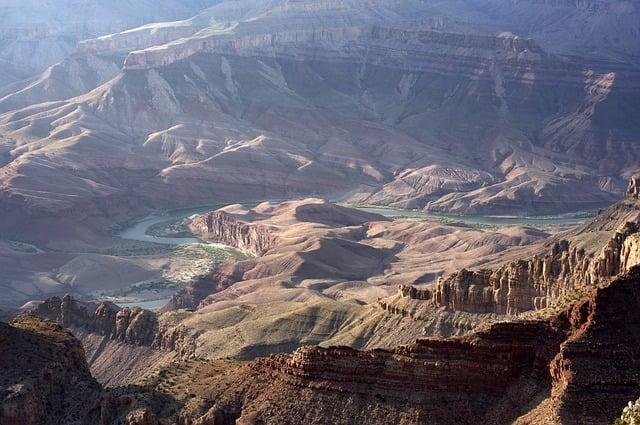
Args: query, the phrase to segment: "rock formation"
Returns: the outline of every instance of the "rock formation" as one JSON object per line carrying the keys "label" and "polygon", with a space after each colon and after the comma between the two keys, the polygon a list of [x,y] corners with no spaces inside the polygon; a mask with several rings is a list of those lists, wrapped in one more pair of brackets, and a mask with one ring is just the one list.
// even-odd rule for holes
{"label": "rock formation", "polygon": [[[86,423],[88,418],[101,417],[100,424],[108,425],[124,418],[126,424],[160,424],[163,420],[189,424],[230,423],[288,423],[294,420],[305,423],[340,423],[351,421],[374,424],[399,423],[429,423],[444,425],[470,422],[556,425],[570,423],[593,425],[611,422],[628,400],[634,399],[640,389],[637,379],[640,369],[640,311],[635,307],[640,300],[640,270],[636,267],[601,288],[594,289],[588,296],[548,319],[499,322],[465,337],[420,339],[414,343],[387,350],[360,351],[345,347],[303,347],[290,354],[276,355],[242,364],[225,361],[193,360],[163,368],[145,381],[145,387],[116,388],[106,395],[88,373],[79,343],[69,334],[53,324],[26,316],[11,325],[0,325],[0,366],[4,380],[0,385],[0,416],[5,424],[48,424],[65,417],[72,419],[66,423]],[[49,403],[55,414],[46,418],[40,417],[42,403]]]}
{"label": "rock formation", "polygon": [[189,225],[190,230],[204,239],[229,245],[250,253],[256,256],[262,256],[274,246],[276,242],[276,238],[267,227],[252,225],[238,221],[223,211],[216,211],[208,214],[197,216]]}
{"label": "rock formation", "polygon": [[[5,425],[85,425],[90,423],[101,425],[159,425],[173,422],[180,405],[170,397],[140,386],[131,386],[105,389],[91,376],[82,345],[71,333],[50,321],[24,314],[10,324],[0,323],[0,424]],[[193,417],[182,423],[194,424]],[[194,422],[205,425],[209,422]]]}
{"label": "rock formation", "polygon": [[67,331],[54,324],[31,317],[21,317],[11,325],[0,322],[0,423],[7,425],[73,424],[78,425],[99,419],[100,401],[100,385],[91,377],[81,344]]}
{"label": "rock formation", "polygon": [[62,298],[52,297],[42,303],[31,312],[34,315],[52,320],[68,328],[77,328],[108,337],[110,339],[134,345],[152,345],[155,339],[158,328],[158,322],[155,313],[139,308],[121,308],[110,302],[104,302],[97,306],[80,302],[68,295]]}
{"label": "rock formation", "polygon": [[563,295],[572,291],[577,287],[590,287],[625,272],[638,263],[638,222],[624,224],[597,255],[590,255],[565,240],[555,243],[550,253],[544,256],[539,256],[527,261],[523,260],[509,263],[495,270],[461,271],[438,281],[434,293],[434,304],[452,309],[477,313],[495,313],[511,315],[552,306]]}
{"label": "rock formation", "polygon": [[[202,397],[211,417],[225,411],[239,423],[288,423],[293,420],[303,423],[336,423],[353,422],[373,424],[402,423],[427,423],[439,425],[464,423],[557,425],[571,423],[590,425],[610,423],[628,401],[635,398],[640,388],[636,378],[640,370],[640,347],[638,334],[640,313],[635,307],[640,298],[640,269],[634,268],[631,272],[598,289],[565,310],[546,319],[495,323],[470,335],[457,338],[427,338],[389,350],[360,351],[345,347],[303,347],[290,354],[275,355],[239,366],[201,363],[185,366],[182,372],[171,371],[177,389],[191,384],[196,397]],[[211,367],[212,372],[203,374],[202,369]]]}
{"label": "rock formation", "polygon": [[[301,2],[221,2],[196,19],[145,26],[83,43],[85,49],[36,79],[0,94],[0,206],[3,212],[0,233],[3,239],[22,238],[51,249],[61,238],[98,246],[111,236],[105,228],[144,213],[146,207],[175,208],[221,201],[238,202],[318,196],[361,202],[462,213],[545,213],[603,207],[624,191],[622,176],[635,165],[637,128],[638,73],[631,59],[591,63],[571,52],[561,57],[528,34],[518,34],[513,22],[487,32],[493,15],[507,18],[502,9],[547,10],[530,1],[488,6],[492,13],[481,19],[482,10],[460,1],[450,8],[432,2],[385,0],[342,2],[305,0]],[[553,22],[564,21],[577,6],[571,2],[553,5]],[[580,19],[600,23],[600,12],[609,17],[610,8]],[[447,15],[467,11],[464,21]],[[51,238],[52,219],[59,234]],[[79,81],[69,89],[64,80]],[[50,162],[52,151],[62,160]]]}
{"label": "rock formation", "polygon": [[640,195],[640,176],[632,176],[629,180],[629,182],[626,195],[627,195],[627,198],[632,199],[638,199]]}
{"label": "rock formation", "polygon": [[410,285],[401,285],[399,288],[399,292],[401,297],[407,297],[416,300],[428,300],[432,299],[433,295],[431,291],[427,289],[418,289]]}

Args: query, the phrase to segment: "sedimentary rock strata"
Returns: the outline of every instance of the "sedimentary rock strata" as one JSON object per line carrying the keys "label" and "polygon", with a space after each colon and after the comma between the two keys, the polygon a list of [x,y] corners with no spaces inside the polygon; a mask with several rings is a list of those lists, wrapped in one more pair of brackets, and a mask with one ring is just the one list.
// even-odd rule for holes
{"label": "sedimentary rock strata", "polygon": [[217,412],[225,412],[240,423],[339,423],[351,421],[375,424],[398,423],[454,424],[480,422],[490,424],[557,424],[576,423],[593,425],[611,422],[628,400],[634,398],[639,388],[636,377],[639,372],[638,310],[632,307],[638,300],[640,275],[637,268],[628,274],[597,290],[558,314],[547,319],[496,323],[468,336],[450,339],[429,338],[388,350],[359,351],[346,347],[302,347],[292,354],[271,356],[237,367],[225,367],[196,363],[184,366],[183,371],[166,370],[179,387],[191,381],[193,390],[208,405],[210,417]]}
{"label": "sedimentary rock strata", "polygon": [[256,256],[262,256],[274,246],[276,242],[275,237],[269,229],[265,226],[252,225],[238,221],[228,214],[223,211],[219,211],[199,216],[190,223],[189,228],[196,234],[200,236],[204,239],[226,244],[250,253]]}
{"label": "sedimentary rock strata", "polygon": [[523,260],[507,264],[495,270],[461,271],[450,276],[439,280],[434,291],[434,301],[436,305],[458,310],[479,313],[517,314],[522,312],[544,308],[554,304],[561,296],[572,291],[577,287],[589,287],[625,272],[638,263],[638,223],[628,222],[623,225],[605,245],[598,254],[587,254],[584,249],[578,248],[565,240],[556,243],[549,254],[537,257],[527,261]]}
{"label": "sedimentary rock strata", "polygon": [[153,312],[139,308],[121,308],[110,302],[104,302],[99,305],[87,304],[78,301],[69,296],[62,297],[52,297],[41,304],[32,311],[34,315],[52,320],[66,327],[80,329],[105,336],[113,340],[135,345],[151,345],[155,339],[158,326],[157,317]]}

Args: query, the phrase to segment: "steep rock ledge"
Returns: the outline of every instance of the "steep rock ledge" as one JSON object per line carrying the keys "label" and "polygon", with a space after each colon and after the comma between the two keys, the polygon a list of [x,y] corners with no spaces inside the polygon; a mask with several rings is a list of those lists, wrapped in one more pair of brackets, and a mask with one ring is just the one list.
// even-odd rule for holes
{"label": "steep rock ledge", "polygon": [[550,253],[542,257],[536,257],[527,261],[523,260],[507,264],[495,270],[461,271],[438,281],[434,292],[434,302],[436,306],[443,306],[451,309],[476,313],[516,314],[549,307],[563,295],[577,287],[592,286],[597,283],[627,271],[639,262],[638,253],[638,223],[626,223],[615,234],[597,256],[590,255],[572,245],[569,241],[563,240],[555,244]]}
{"label": "steep rock ledge", "polygon": [[258,225],[252,225],[235,219],[229,214],[222,211],[217,211],[198,216],[191,221],[189,228],[193,233],[198,235],[205,240],[222,243],[229,245],[250,253],[256,256],[262,256],[276,244],[277,239],[267,227]]}
{"label": "steep rock ledge", "polygon": [[638,199],[640,196],[640,175],[635,175],[637,176],[632,176],[629,180],[629,182],[627,190],[627,194],[626,194],[628,199]]}
{"label": "steep rock ledge", "polygon": [[161,323],[156,313],[136,307],[132,308],[121,308],[110,302],[103,302],[97,306],[93,304],[80,302],[68,295],[62,298],[56,297],[49,298],[29,313],[35,316],[51,320],[75,332],[97,335],[118,343],[123,343],[133,347],[148,347],[152,349],[172,352],[183,358],[191,357],[195,351],[195,340],[197,335],[187,332],[185,328],[181,326],[172,327]]}
{"label": "steep rock ledge", "polygon": [[[304,347],[289,355],[278,355],[251,363],[254,372],[269,375],[278,392],[301,394],[294,407],[303,417],[318,407],[337,412],[348,412],[348,405],[359,402],[364,406],[386,406],[382,409],[370,407],[364,415],[385,414],[384,418],[367,416],[366,423],[384,423],[406,419],[409,409],[414,422],[444,424],[481,422],[486,423],[551,424],[568,423],[595,424],[610,423],[627,401],[637,397],[640,386],[636,380],[640,369],[640,311],[635,307],[640,300],[640,269],[634,268],[631,273],[615,280],[605,288],[593,290],[590,295],[556,316],[546,320],[495,323],[487,329],[465,337],[445,339],[433,338],[419,340],[414,344],[390,350],[359,351],[344,347]],[[276,403],[264,411],[249,409],[253,418],[262,419],[278,414],[283,406]]]}
{"label": "steep rock ledge", "polygon": [[100,399],[100,385],[91,377],[81,344],[69,332],[50,322],[42,321],[32,316],[21,316],[11,324],[0,323],[0,422],[4,425],[26,425],[63,423],[74,424],[81,423],[77,418],[82,417],[96,421],[99,417]]}
{"label": "steep rock ledge", "polygon": [[121,308],[110,302],[104,302],[97,306],[87,303],[81,303],[68,295],[62,298],[56,297],[49,298],[30,312],[36,316],[52,320],[68,328],[77,328],[108,337],[110,339],[134,345],[149,346],[153,344],[158,330],[158,322],[156,314],[150,311],[139,308]]}

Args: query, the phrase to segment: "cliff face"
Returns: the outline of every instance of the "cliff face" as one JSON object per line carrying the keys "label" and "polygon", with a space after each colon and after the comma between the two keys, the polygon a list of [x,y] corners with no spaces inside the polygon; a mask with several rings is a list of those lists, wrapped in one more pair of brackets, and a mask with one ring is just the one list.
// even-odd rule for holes
{"label": "cliff face", "polygon": [[517,314],[522,312],[550,307],[561,296],[577,287],[587,287],[625,272],[640,262],[638,255],[639,241],[638,224],[629,222],[620,228],[604,247],[598,255],[590,255],[565,240],[556,243],[549,254],[526,261],[522,260],[507,264],[495,270],[468,271],[464,270],[439,280],[434,291],[433,299],[436,306],[442,306],[450,309],[475,313]]}
{"label": "cliff face", "polygon": [[82,303],[67,295],[61,299],[57,297],[50,298],[31,311],[34,315],[52,320],[68,328],[78,328],[107,337],[115,341],[119,341],[134,345],[148,346],[153,344],[158,328],[157,316],[153,312],[139,308],[126,308],[122,309],[110,302],[104,302],[97,306]]}
{"label": "cliff face", "polygon": [[[341,27],[326,27],[319,29],[311,27],[292,30],[264,32],[263,28],[256,29],[244,22],[223,31],[217,31],[214,36],[188,38],[156,48],[131,52],[125,62],[125,69],[148,69],[171,64],[201,53],[226,54],[251,57],[305,58],[309,60],[351,61],[357,58],[406,70],[436,70],[449,73],[455,68],[463,73],[470,73],[473,67],[492,57],[505,62],[507,76],[515,77],[517,68],[526,64],[530,66],[541,60],[549,61],[548,57],[533,40],[511,36],[493,36],[462,34],[439,31],[392,28],[372,25]],[[567,65],[557,62],[558,72],[565,70]],[[443,57],[454,60],[455,65],[443,62]],[[465,59],[468,51],[475,51]]]}
{"label": "cliff face", "polygon": [[612,422],[627,401],[637,397],[640,386],[635,378],[640,371],[640,314],[635,307],[640,299],[640,270],[634,269],[631,273],[598,290],[560,314],[548,320],[497,323],[485,330],[465,337],[450,339],[422,339],[413,344],[390,350],[359,351],[343,347],[304,347],[289,355],[279,355],[251,363],[252,378],[268,376],[254,389],[258,395],[231,405],[244,414],[240,417],[269,422],[295,417],[303,422],[322,417],[338,422],[354,418],[365,423],[428,423],[439,424],[478,423],[557,424],[577,423],[593,425]]}
{"label": "cliff face", "polygon": [[267,227],[258,225],[253,225],[239,221],[223,211],[217,211],[198,216],[190,223],[189,228],[192,232],[204,239],[229,245],[250,253],[256,256],[262,256],[274,246],[276,242],[276,238]]}
{"label": "cliff face", "polygon": [[[389,397],[401,398],[408,392],[424,393],[427,388],[435,393],[442,391],[461,394],[483,394],[488,395],[505,394],[511,385],[526,374],[530,374],[529,378],[538,379],[542,385],[549,377],[544,364],[552,359],[550,348],[559,346],[561,332],[544,323],[532,322],[528,323],[502,323],[494,325],[488,330],[465,339],[422,339],[412,345],[402,346],[392,350],[359,351],[344,347],[303,347],[290,356],[274,356],[268,365],[292,380],[311,381],[325,381],[324,389],[334,391],[367,394],[372,391],[381,392]],[[490,362],[494,367],[488,368]]]}
{"label": "cliff face", "polygon": [[629,182],[627,190],[627,194],[626,194],[628,199],[638,199],[640,195],[640,176],[632,176],[629,180]]}
{"label": "cliff face", "polygon": [[[50,321],[25,314],[9,324],[0,323],[0,424],[5,425],[84,425],[88,424],[105,425],[158,425],[178,422],[173,415],[180,407],[172,397],[138,386],[116,387],[106,390],[91,376],[82,345],[71,333]],[[194,422],[197,418],[187,417],[181,423],[207,425],[212,422]]]}
{"label": "cliff face", "polygon": [[57,424],[61,423],[77,425],[99,420],[100,396],[100,387],[90,374],[81,344],[67,331],[56,325],[33,317],[26,316],[18,318],[12,325],[0,323],[0,422],[4,425],[30,425]]}
{"label": "cliff face", "polygon": [[602,289],[598,289],[588,298],[568,309],[560,319],[569,321],[572,331],[549,366],[553,379],[552,396],[557,402],[562,423],[598,424],[611,423],[628,401],[635,399],[640,391],[640,384],[637,378],[640,368],[640,312],[637,307],[640,300],[640,278],[639,269],[635,268],[632,272],[620,278],[611,285]]}

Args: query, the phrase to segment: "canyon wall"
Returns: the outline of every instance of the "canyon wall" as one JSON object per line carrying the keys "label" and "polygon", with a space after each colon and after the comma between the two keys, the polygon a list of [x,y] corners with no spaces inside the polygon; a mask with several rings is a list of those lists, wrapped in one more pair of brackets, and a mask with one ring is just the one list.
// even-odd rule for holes
{"label": "canyon wall", "polygon": [[4,425],[47,425],[56,423],[79,424],[81,418],[94,423],[98,422],[100,403],[100,385],[91,377],[82,346],[69,332],[52,323],[24,315],[11,324],[0,323],[0,422]]}
{"label": "canyon wall", "polygon": [[53,297],[46,300],[32,311],[34,315],[55,321],[65,327],[73,329],[81,329],[87,332],[94,333],[105,336],[112,340],[140,346],[149,346],[153,344],[158,330],[158,322],[156,314],[150,311],[139,308],[121,308],[110,302],[104,302],[97,306],[93,304],[79,302],[68,295],[62,298]]}
{"label": "canyon wall", "polygon": [[[400,70],[418,72],[430,72],[446,75],[455,75],[484,80],[492,80],[495,76],[493,72],[497,66],[504,81],[531,84],[535,82],[559,84],[580,87],[584,86],[583,66],[546,54],[533,40],[512,35],[494,36],[456,33],[440,31],[392,28],[374,26],[316,29],[312,28],[264,33],[251,28],[245,31],[243,22],[239,27],[204,38],[195,37],[159,47],[131,52],[125,60],[125,70],[137,70],[168,66],[197,54],[212,54],[248,57],[337,62],[341,63],[357,61]],[[630,78],[625,80],[625,86],[638,88],[639,80]]]}
{"label": "canyon wall", "polygon": [[440,278],[433,290],[419,290],[409,287],[400,287],[401,296],[419,300],[431,300],[436,307],[445,307],[452,310],[483,314],[491,313],[513,315],[528,311],[542,309],[552,306],[563,296],[580,287],[592,287],[629,270],[640,262],[640,236],[638,223],[628,221],[616,231],[614,235],[597,255],[590,254],[566,240],[557,241],[548,254],[527,260],[521,260],[508,263],[494,270],[486,269],[474,271],[462,270],[447,277]]}
{"label": "canyon wall", "polygon": [[[599,252],[588,252],[574,241],[563,239],[555,242],[546,255],[540,255],[530,259],[510,262],[496,269],[464,270],[440,278],[434,288],[420,290],[409,285],[399,286],[399,297],[432,302],[435,307],[444,307],[451,310],[482,314],[516,315],[524,312],[543,309],[554,305],[564,296],[570,294],[579,288],[594,287],[628,271],[640,263],[640,220],[637,213],[640,184],[638,177],[632,177],[629,182],[626,199],[614,205],[573,233],[573,237],[590,239],[614,228],[613,234]],[[379,304],[388,311],[394,307],[380,299]]]}
{"label": "canyon wall", "polygon": [[195,234],[205,240],[221,243],[232,246],[256,256],[262,256],[274,246],[277,239],[267,227],[263,226],[250,224],[234,219],[231,215],[221,211],[217,211],[198,216],[189,223],[189,229]]}
{"label": "canyon wall", "polygon": [[73,331],[83,342],[87,342],[92,335],[97,335],[111,342],[122,343],[132,347],[146,347],[156,350],[174,353],[180,357],[185,358],[192,357],[195,351],[196,337],[188,331],[185,327],[179,326],[172,327],[161,323],[158,315],[154,312],[136,307],[132,308],[121,308],[110,302],[103,302],[98,305],[80,302],[68,295],[62,298],[56,297],[49,298],[29,313],[35,316],[51,320]]}
{"label": "canyon wall", "polygon": [[[73,395],[66,411],[54,411],[50,417],[56,420],[70,414],[84,419],[100,412],[103,424],[114,423],[120,418],[127,424],[158,424],[167,413],[180,417],[186,423],[228,423],[214,418],[232,418],[235,423],[291,423],[293,417],[300,423],[342,423],[350,421],[374,424],[399,423],[431,423],[440,425],[466,423],[501,423],[555,425],[573,423],[588,425],[610,423],[629,400],[636,398],[640,388],[636,378],[640,372],[640,310],[635,308],[640,301],[640,268],[635,267],[602,288],[593,289],[589,295],[558,314],[544,320],[527,320],[495,323],[483,330],[458,338],[427,338],[389,350],[358,351],[347,347],[303,347],[290,354],[281,354],[241,364],[196,362],[193,376],[179,377],[190,365],[167,369],[183,386],[175,390],[196,392],[191,411],[164,408],[174,402],[164,380],[166,394],[154,394],[152,388],[132,387],[112,390],[106,395],[87,373],[81,350],[71,335],[52,324],[31,325],[22,337],[15,337],[13,326],[0,325],[0,340],[9,342],[0,346],[0,365],[9,381],[40,376],[46,377],[39,385],[11,386],[14,395],[21,388],[33,389],[31,397],[4,399],[0,418],[13,417],[30,418],[39,412],[31,407],[57,400],[46,390],[50,383],[60,382],[57,394]],[[36,347],[28,347],[18,340],[35,341],[34,325],[49,333],[55,348],[38,343]],[[59,361],[66,372],[37,363],[39,359]],[[76,317],[76,308],[66,308],[64,318]],[[52,423],[35,420],[2,423]],[[202,373],[202,369],[214,371],[213,375]],[[93,403],[102,394],[101,405]]]}
{"label": "canyon wall", "polygon": [[[565,424],[574,423],[593,425],[612,422],[628,400],[635,399],[640,388],[635,378],[640,370],[640,311],[635,307],[640,299],[640,271],[636,268],[628,274],[618,278],[605,288],[593,290],[590,295],[548,320],[497,323],[482,331],[464,337],[448,339],[422,339],[413,344],[390,350],[358,351],[343,347],[304,347],[289,355],[279,355],[253,363],[256,369],[264,368],[275,382],[283,382],[298,393],[315,392],[314,402],[334,412],[344,411],[349,403],[370,403],[371,408],[358,414],[365,423],[385,423],[382,417],[401,423],[409,408],[413,409],[413,422],[442,424],[471,423]],[[258,418],[281,414],[277,407],[252,413]],[[313,407],[308,406],[309,412],[300,411],[301,418],[312,416]],[[304,405],[307,400],[303,394],[296,403]],[[378,409],[381,402],[387,409]]]}

